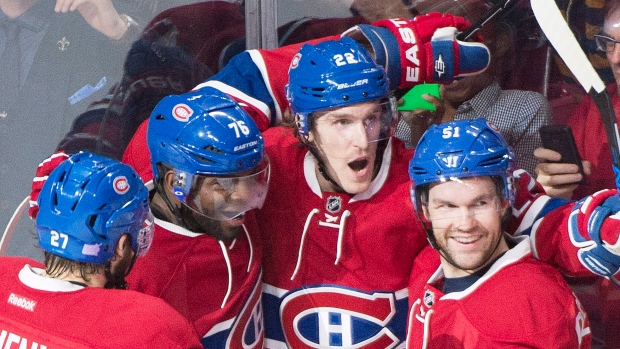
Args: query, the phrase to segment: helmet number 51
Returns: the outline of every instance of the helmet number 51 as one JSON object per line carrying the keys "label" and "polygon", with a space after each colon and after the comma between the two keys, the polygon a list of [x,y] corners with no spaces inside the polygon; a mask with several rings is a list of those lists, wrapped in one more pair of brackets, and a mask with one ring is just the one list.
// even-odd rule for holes
{"label": "helmet number 51", "polygon": [[447,127],[443,129],[442,138],[446,139],[449,138],[456,138],[460,137],[460,129],[457,125],[457,127]]}

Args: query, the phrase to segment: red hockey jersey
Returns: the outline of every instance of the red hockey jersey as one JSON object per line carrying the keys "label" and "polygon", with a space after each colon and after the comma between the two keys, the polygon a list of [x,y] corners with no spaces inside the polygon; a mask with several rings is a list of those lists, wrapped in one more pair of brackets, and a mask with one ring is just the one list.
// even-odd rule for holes
{"label": "red hockey jersey", "polygon": [[112,349],[155,348],[165,349],[178,348],[202,348],[191,325],[181,315],[160,299],[133,291],[83,287],[61,280],[41,276],[45,268],[38,262],[26,258],[12,257],[0,257],[0,296],[4,301],[0,303],[0,348],[56,349],[108,348]]}
{"label": "red hockey jersey", "polygon": [[156,228],[152,244],[146,256],[139,258],[127,279],[130,289],[161,298],[187,318],[194,326],[205,348],[262,348],[263,340],[263,319],[260,305],[261,285],[261,247],[254,216],[251,212],[246,215],[244,230],[237,239],[230,243],[219,242],[209,235],[195,233],[174,224],[156,219]]}
{"label": "red hockey jersey", "polygon": [[315,159],[305,148],[300,146],[289,128],[276,127],[264,132],[266,148],[271,160],[271,178],[269,191],[264,206],[256,213],[260,228],[263,233],[264,269],[263,297],[266,326],[266,348],[280,348],[285,342],[292,348],[355,346],[371,348],[388,348],[398,345],[404,338],[407,307],[407,283],[414,258],[427,243],[425,233],[415,217],[409,194],[408,163],[413,151],[405,148],[401,141],[393,138],[385,151],[381,169],[367,191],[353,196],[340,193],[320,191],[315,169]]}
{"label": "red hockey jersey", "polygon": [[[405,341],[408,296],[407,285],[414,258],[427,245],[426,236],[414,213],[409,194],[408,164],[413,151],[405,149],[401,141],[392,139],[384,155],[382,169],[368,190],[352,197],[345,194],[321,192],[316,178],[314,158],[298,144],[290,129],[272,126],[280,124],[287,108],[284,85],[288,82],[288,65],[300,46],[290,46],[268,51],[254,50],[237,55],[221,72],[196,88],[211,86],[219,89],[236,99],[254,118],[264,134],[267,152],[271,159],[271,178],[269,192],[264,205],[256,214],[262,234],[264,271],[263,308],[265,319],[265,348],[279,348],[286,344],[295,348],[323,346],[355,346],[373,348],[394,348]],[[520,194],[513,209],[516,219],[508,231],[530,235],[537,221],[551,210],[566,203],[541,196],[535,191],[542,189],[529,176],[517,182]],[[585,270],[576,257],[577,248],[573,246],[567,234],[541,235],[538,257],[574,275]],[[151,180],[150,161],[139,148],[146,148],[146,127],[142,126],[124,154],[142,163],[133,164],[145,181]]]}
{"label": "red hockey jersey", "polygon": [[591,336],[588,319],[580,304],[557,270],[533,258],[531,254],[529,236],[518,237],[520,242],[495,261],[488,271],[465,290],[446,294],[442,293],[443,277],[438,252],[429,247],[420,254],[413,268],[409,287],[411,307],[408,322],[407,348],[468,348],[485,349],[508,348],[590,348]]}

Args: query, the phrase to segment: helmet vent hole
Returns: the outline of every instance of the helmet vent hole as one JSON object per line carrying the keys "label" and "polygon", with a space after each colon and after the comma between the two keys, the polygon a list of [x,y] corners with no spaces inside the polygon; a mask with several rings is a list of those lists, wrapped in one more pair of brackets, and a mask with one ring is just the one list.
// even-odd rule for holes
{"label": "helmet vent hole", "polygon": [[160,114],[156,116],[155,119],[158,120],[163,120],[165,119],[164,115]]}
{"label": "helmet vent hole", "polygon": [[[203,148],[203,149],[207,151],[216,153],[220,154],[224,154],[225,153],[221,150],[212,146],[213,145],[210,145]],[[204,160],[202,161],[208,161],[208,159],[201,158]]]}
{"label": "helmet vent hole", "polygon": [[88,224],[91,228],[94,228],[97,218],[97,216],[95,215],[91,215],[89,219]]}
{"label": "helmet vent hole", "polygon": [[58,179],[58,183],[60,183],[64,182],[64,180],[66,175],[66,171],[65,171],[61,173]]}
{"label": "helmet vent hole", "polygon": [[81,189],[85,189],[85,188],[89,182],[89,179],[86,179],[81,186]]}

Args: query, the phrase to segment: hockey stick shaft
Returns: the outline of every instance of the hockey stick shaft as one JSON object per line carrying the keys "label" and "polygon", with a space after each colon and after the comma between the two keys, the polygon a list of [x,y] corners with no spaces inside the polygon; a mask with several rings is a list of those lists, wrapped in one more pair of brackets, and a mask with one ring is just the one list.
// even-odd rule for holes
{"label": "hockey stick shaft", "polygon": [[457,39],[461,41],[466,41],[484,26],[485,24],[499,13],[506,9],[506,7],[514,0],[497,0],[497,2],[476,22],[469,27],[469,28],[457,35]]}

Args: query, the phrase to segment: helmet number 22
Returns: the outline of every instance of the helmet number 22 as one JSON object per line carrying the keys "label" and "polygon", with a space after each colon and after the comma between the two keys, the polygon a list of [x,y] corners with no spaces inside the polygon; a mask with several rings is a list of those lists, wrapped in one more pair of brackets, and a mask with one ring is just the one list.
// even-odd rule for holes
{"label": "helmet number 22", "polygon": [[443,131],[442,138],[446,139],[451,138],[456,138],[460,137],[460,129],[457,125],[457,127],[447,127],[443,129]]}
{"label": "helmet number 22", "polygon": [[248,136],[250,132],[249,128],[246,125],[244,121],[238,120],[229,124],[228,123],[228,127],[235,130],[236,136],[236,138],[240,138],[240,133],[244,135],[244,136]]}
{"label": "helmet number 22", "polygon": [[62,244],[61,248],[65,249],[67,245],[68,239],[68,235],[63,233],[59,233],[53,230],[50,232],[51,236],[50,244],[55,247],[60,247],[59,239],[60,241],[62,238]]}
{"label": "helmet number 22", "polygon": [[359,63],[359,62],[352,53],[345,53],[343,54],[337,54],[333,56],[336,65],[338,66],[342,66],[348,64],[354,64]]}

